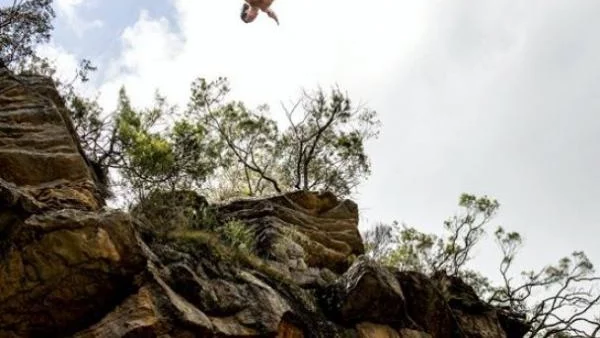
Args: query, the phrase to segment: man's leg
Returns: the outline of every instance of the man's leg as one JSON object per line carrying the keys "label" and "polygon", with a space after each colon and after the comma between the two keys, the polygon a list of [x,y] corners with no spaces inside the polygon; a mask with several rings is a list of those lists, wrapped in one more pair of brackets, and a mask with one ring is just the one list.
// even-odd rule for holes
{"label": "man's leg", "polygon": [[274,20],[275,20],[278,25],[279,25],[279,22],[277,17],[275,13],[272,9],[271,10],[270,8],[265,11],[268,15],[270,17]]}

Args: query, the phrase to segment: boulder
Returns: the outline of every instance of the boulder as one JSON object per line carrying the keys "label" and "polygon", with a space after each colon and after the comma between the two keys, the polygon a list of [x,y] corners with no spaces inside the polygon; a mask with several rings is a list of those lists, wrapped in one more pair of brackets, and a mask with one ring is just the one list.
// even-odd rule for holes
{"label": "boulder", "polygon": [[129,297],[99,322],[89,328],[74,335],[75,338],[89,338],[104,337],[108,338],[129,337],[209,337],[211,331],[210,323],[206,322],[194,325],[179,323],[171,319],[172,313],[178,310],[159,288],[145,286],[140,288],[137,292]]}
{"label": "boulder", "polygon": [[399,283],[406,297],[406,308],[410,317],[421,327],[422,331],[426,332],[432,336],[438,338],[451,338],[460,336],[460,330],[455,320],[454,315],[444,296],[440,291],[435,283],[428,277],[422,273],[411,271],[396,271],[395,276]]}
{"label": "boulder", "polygon": [[435,282],[450,307],[459,326],[462,335],[467,337],[480,338],[490,338],[494,337],[499,338],[508,337],[502,326],[498,316],[498,310],[479,299],[473,288],[457,277],[449,276],[444,273],[440,273],[433,276]]}
{"label": "boulder", "polygon": [[[219,206],[219,212],[223,218],[243,220],[255,229],[263,256],[270,256],[275,260],[291,266],[300,266],[300,271],[305,267],[324,268],[339,273],[344,272],[351,263],[350,257],[364,254],[364,248],[358,228],[358,208],[354,202],[347,200],[338,200],[332,193],[322,193],[299,191],[262,199],[246,199],[233,201]],[[287,243],[280,243],[286,239],[291,239],[295,244],[294,253],[283,252],[277,247],[288,247]],[[302,262],[297,262],[300,257]]]}
{"label": "boulder", "polygon": [[331,317],[344,324],[354,324],[362,322],[370,322],[378,324],[387,324],[396,326],[412,324],[406,311],[406,299],[398,282],[393,274],[389,270],[370,260],[365,256],[360,256],[347,272],[326,289],[321,296],[322,304]]}
{"label": "boulder", "polygon": [[367,322],[364,322],[357,325],[356,326],[357,333],[359,338],[401,338],[400,333],[396,330],[386,325],[375,324]]}
{"label": "boulder", "polygon": [[139,249],[130,218],[125,214],[118,212],[95,213],[76,210],[61,210],[31,216],[23,220],[17,220],[11,225],[13,229],[8,237],[1,239],[4,243],[0,263],[0,330],[10,331],[24,336],[42,334],[50,336],[90,324],[121,301],[133,289],[133,278],[145,267],[145,259]]}
{"label": "boulder", "polygon": [[525,323],[526,317],[525,313],[517,313],[513,311],[506,309],[497,309],[497,313],[500,324],[504,331],[505,331],[508,338],[517,337],[523,337],[532,328]]}
{"label": "boulder", "polygon": [[304,338],[305,336],[303,330],[299,328],[293,324],[286,321],[287,320],[283,320],[280,324],[278,329],[277,338]]}
{"label": "boulder", "polygon": [[410,329],[401,329],[400,332],[400,337],[403,338],[433,338],[437,337],[424,332]]}

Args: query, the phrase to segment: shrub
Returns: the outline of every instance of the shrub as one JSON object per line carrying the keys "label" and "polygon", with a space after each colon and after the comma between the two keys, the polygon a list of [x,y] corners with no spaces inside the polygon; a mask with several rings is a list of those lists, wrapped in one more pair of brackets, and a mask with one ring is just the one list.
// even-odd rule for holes
{"label": "shrub", "polygon": [[223,241],[228,245],[244,252],[253,252],[256,245],[256,240],[254,231],[241,221],[235,219],[226,222],[225,224],[215,229]]}

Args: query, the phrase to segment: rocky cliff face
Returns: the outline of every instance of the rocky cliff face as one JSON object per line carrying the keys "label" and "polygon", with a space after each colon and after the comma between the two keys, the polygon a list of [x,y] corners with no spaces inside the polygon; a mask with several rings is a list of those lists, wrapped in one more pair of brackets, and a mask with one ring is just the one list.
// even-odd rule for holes
{"label": "rocky cliff face", "polygon": [[[482,303],[471,289],[460,281],[446,276],[428,277],[415,272],[395,271],[378,265],[363,256],[364,250],[358,228],[358,210],[355,204],[326,193],[298,192],[262,199],[241,200],[221,205],[208,205],[204,199],[190,192],[158,194],[133,210],[132,215],[103,208],[96,178],[80,148],[62,101],[50,81],[35,77],[17,77],[0,68],[0,337],[357,337],[522,337],[526,328],[509,315]],[[253,250],[243,250],[223,241],[214,229],[232,222],[249,230],[257,242]]]}
{"label": "rocky cliff face", "polygon": [[16,77],[0,68],[0,337],[59,336],[89,325],[100,319],[134,290],[133,277],[145,269],[146,259],[137,241],[131,218],[122,212],[101,210],[103,202],[98,193],[95,177],[82,154],[63,105],[52,83],[42,78],[30,77]]}

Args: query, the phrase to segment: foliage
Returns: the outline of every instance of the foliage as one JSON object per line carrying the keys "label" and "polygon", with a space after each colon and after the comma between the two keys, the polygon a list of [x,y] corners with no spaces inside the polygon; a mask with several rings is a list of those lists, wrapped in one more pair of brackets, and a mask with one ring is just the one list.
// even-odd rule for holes
{"label": "foliage", "polygon": [[592,316],[593,312],[600,310],[600,291],[599,286],[600,276],[596,275],[592,264],[583,252],[575,252],[569,257],[562,258],[556,265],[550,265],[538,271],[523,271],[519,283],[509,273],[523,238],[517,232],[506,232],[501,226],[495,231],[495,238],[503,255],[499,267],[502,283],[496,286],[486,277],[475,271],[468,269],[466,265],[472,257],[473,249],[485,233],[485,227],[495,215],[499,207],[499,202],[489,198],[463,194],[458,202],[463,212],[444,221],[445,237],[421,233],[417,229],[396,223],[388,224],[379,224],[365,233],[364,237],[368,255],[384,264],[400,268],[420,271],[431,275],[441,272],[462,278],[465,282],[473,287],[479,296],[487,300],[490,304],[527,315],[526,323],[531,327],[527,337],[555,337],[560,336],[595,337],[600,331],[600,320]]}
{"label": "foliage", "polygon": [[72,96],[69,105],[76,129],[82,140],[82,146],[90,158],[106,170],[115,169],[121,180],[121,186],[139,201],[143,200],[153,190],[197,190],[215,170],[218,164],[216,160],[218,144],[207,139],[205,129],[199,125],[193,125],[182,119],[171,121],[176,115],[175,108],[169,105],[164,97],[156,92],[154,105],[146,109],[134,109],[125,90],[121,87],[116,111],[112,114],[105,114],[94,101],[76,96]]}
{"label": "foliage", "polygon": [[290,278],[278,269],[265,262],[265,261],[247,250],[240,250],[236,247],[228,245],[224,245],[221,238],[217,237],[214,233],[200,230],[189,230],[185,231],[180,231],[169,234],[168,238],[174,246],[185,251],[190,254],[195,255],[201,254],[204,257],[208,253],[212,256],[211,259],[223,260],[232,263],[241,264],[269,277],[271,279],[288,286],[292,287],[296,284]]}
{"label": "foliage", "polygon": [[269,174],[269,168],[273,167],[277,158],[281,156],[280,150],[277,146],[278,125],[274,121],[259,113],[254,113],[247,109],[242,102],[229,102],[225,104],[222,102],[229,91],[228,83],[224,77],[210,83],[203,79],[199,79],[192,84],[192,95],[188,115],[193,124],[206,126],[212,137],[220,141],[223,146],[219,155],[219,160],[224,171],[229,171],[235,179],[231,184],[235,186],[246,195],[264,194],[267,184],[272,184],[276,191],[281,191],[277,178]]}
{"label": "foliage", "polygon": [[154,191],[132,208],[131,212],[134,217],[142,222],[140,225],[145,232],[153,237],[165,237],[170,233],[175,231],[195,229],[215,229],[219,224],[216,214],[212,207],[207,203],[206,199],[192,191],[179,190],[174,192]]}
{"label": "foliage", "polygon": [[400,226],[396,221],[392,225],[380,224],[365,234],[365,240],[371,256],[376,259],[385,261],[389,265],[398,266],[404,269],[423,271],[431,274],[442,271],[450,275],[462,275],[465,265],[471,258],[472,249],[479,241],[484,233],[484,227],[494,215],[499,207],[499,203],[495,200],[485,197],[478,198],[472,195],[464,194],[460,196],[459,205],[463,209],[461,213],[453,216],[444,222],[444,228],[447,233],[446,237],[439,237],[435,235],[421,233],[417,229],[404,225]]}
{"label": "foliage", "polygon": [[193,83],[189,114],[196,122],[206,126],[224,145],[221,157],[224,167],[237,166],[240,179],[232,184],[241,185],[239,189],[252,196],[294,190],[329,190],[341,196],[349,195],[362,179],[370,173],[370,162],[364,151],[364,142],[377,135],[378,122],[374,111],[353,107],[348,97],[336,88],[327,97],[321,89],[312,93],[304,92],[300,99],[289,109],[283,106],[290,126],[280,131],[277,123],[265,115],[269,108],[262,106],[256,112],[247,109],[243,103],[225,100],[230,90],[227,79],[222,78],[209,82],[201,78]]}
{"label": "foliage", "polygon": [[214,233],[209,231],[184,229],[169,233],[166,237],[172,246],[193,255],[201,252],[202,255],[212,260],[222,260],[232,262],[238,261],[238,252],[231,247],[223,245],[222,240]]}
{"label": "foliage", "polygon": [[[106,171],[115,170],[123,187],[140,201],[152,190],[193,189],[216,200],[236,196],[257,196],[301,189],[324,189],[345,196],[371,171],[368,158],[364,151],[363,142],[376,135],[375,113],[368,110],[353,110],[348,98],[336,90],[327,98],[321,90],[311,95],[304,93],[296,108],[303,104],[304,114],[301,122],[294,122],[286,129],[280,130],[277,122],[266,115],[267,107],[259,107],[255,112],[249,109],[241,102],[225,100],[229,90],[227,79],[220,78],[212,83],[200,78],[192,84],[192,94],[187,111],[180,113],[157,93],[154,105],[148,109],[137,109],[133,107],[124,89],[120,91],[117,111],[112,114],[104,113],[94,101],[73,95],[69,102],[76,128],[87,154]],[[286,115],[292,120],[293,112],[287,110]]]}
{"label": "foliage", "polygon": [[55,15],[52,5],[52,0],[13,0],[11,5],[0,8],[0,54],[0,61],[6,66],[12,69],[23,68],[29,63],[42,60],[37,55],[35,51],[36,45],[49,41],[53,28],[52,21]]}
{"label": "foliage", "polygon": [[[357,186],[364,175],[370,174],[370,164],[364,149],[364,141],[377,135],[377,128],[379,124],[374,111],[360,107],[354,108],[349,98],[335,87],[328,98],[321,89],[312,93],[305,92],[301,98],[290,110],[285,109],[290,126],[282,136],[282,144],[288,157],[284,159],[283,166],[286,170],[286,176],[292,179],[295,188],[306,190],[320,189],[333,191],[339,195],[347,195]],[[298,107],[301,107],[299,119],[293,120]]]}
{"label": "foliage", "polygon": [[[500,269],[503,285],[495,289],[488,301],[493,304],[519,310],[529,314],[527,322],[531,327],[530,336],[535,337],[553,337],[560,336],[595,337],[600,331],[600,319],[589,316],[592,311],[600,311],[600,276],[595,275],[594,266],[584,252],[577,251],[572,253],[570,257],[564,257],[555,265],[549,265],[538,271],[525,271],[521,273],[521,281],[516,282],[510,277],[509,272],[522,241],[521,236],[515,232],[506,232],[501,226],[495,233],[496,240],[503,253]],[[594,330],[590,336],[585,333],[584,327]],[[536,298],[534,302],[528,301],[532,298]]]}
{"label": "foliage", "polygon": [[[395,221],[391,226],[384,223],[377,223],[374,227],[363,234],[363,238],[365,247],[365,252],[373,259],[377,261],[383,261],[392,257],[392,255],[396,248],[393,244],[396,244],[396,235],[394,232],[399,224]],[[386,262],[386,265],[397,265],[396,262]]]}
{"label": "foliage", "polygon": [[250,228],[244,223],[238,220],[230,220],[221,226],[216,228],[216,232],[220,235],[220,237],[226,244],[244,252],[250,252],[254,251],[256,243],[256,238],[252,229]]}

